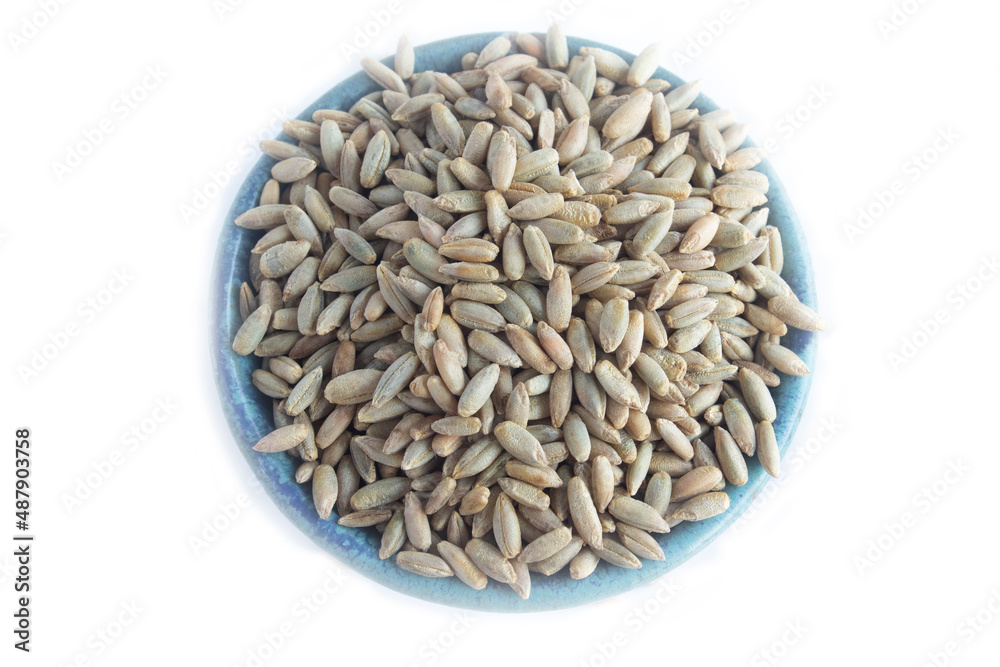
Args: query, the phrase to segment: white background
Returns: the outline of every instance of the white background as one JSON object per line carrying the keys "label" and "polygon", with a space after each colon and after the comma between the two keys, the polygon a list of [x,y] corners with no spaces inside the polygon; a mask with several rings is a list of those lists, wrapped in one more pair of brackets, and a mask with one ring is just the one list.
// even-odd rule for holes
{"label": "white background", "polygon": [[[666,45],[664,64],[684,78],[704,78],[706,93],[753,125],[754,140],[767,144],[806,229],[815,265],[821,310],[833,327],[821,337],[813,393],[779,483],[769,486],[747,519],[663,581],[587,607],[535,616],[466,613],[405,598],[350,572],[298,533],[253,485],[221,415],[207,354],[210,268],[220,225],[238,183],[257,157],[256,144],[358,66],[358,55],[343,52],[386,1],[324,2],[285,1],[52,2],[46,19],[37,0],[7,0],[2,9],[2,171],[6,197],[0,221],[0,269],[8,295],[3,299],[2,424],[6,443],[17,425],[33,430],[33,653],[12,650],[12,448],[0,456],[0,569],[3,665],[244,664],[286,622],[293,632],[263,665],[301,665],[351,658],[391,665],[539,664],[598,665],[653,661],[721,665],[933,664],[991,665],[1000,651],[1000,557],[996,513],[997,446],[996,253],[998,10],[994,3],[729,1],[697,3],[512,0],[495,12],[467,2],[402,2],[363,52],[382,58],[405,30],[417,45],[456,34],[502,29],[543,32],[558,13],[567,32],[637,52],[653,39]],[[110,133],[68,174],[55,167],[106,119]],[[22,377],[34,354],[74,324],[79,332],[34,376]],[[238,516],[197,554],[191,543],[220,512],[245,500]],[[306,618],[294,607],[340,570],[340,589]],[[67,499],[118,451],[117,464],[86,499],[68,508]],[[130,624],[108,644],[98,637],[120,618]],[[220,191],[211,178],[233,164],[232,182]],[[152,422],[158,400],[174,406],[161,424]],[[126,435],[134,427],[148,431],[139,442]],[[873,216],[858,226],[859,208]]]}

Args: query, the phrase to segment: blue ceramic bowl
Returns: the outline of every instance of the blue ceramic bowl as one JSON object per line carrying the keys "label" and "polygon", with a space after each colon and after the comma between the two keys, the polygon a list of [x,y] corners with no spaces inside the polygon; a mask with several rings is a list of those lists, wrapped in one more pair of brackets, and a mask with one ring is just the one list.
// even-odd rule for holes
{"label": "blue ceramic bowl", "polygon": [[[741,487],[729,487],[730,509],[718,517],[698,523],[684,523],[659,539],[667,558],[662,562],[644,561],[641,570],[628,570],[602,565],[587,580],[573,581],[565,570],[554,577],[534,577],[530,599],[522,602],[508,587],[492,584],[482,591],[474,591],[454,578],[426,579],[398,569],[392,560],[382,562],[377,556],[379,536],[374,529],[359,530],[338,526],[335,516],[326,522],[317,518],[308,485],[298,485],[293,478],[295,465],[291,457],[254,452],[251,445],[273,428],[271,402],[251,385],[251,372],[259,366],[256,357],[240,357],[231,351],[231,342],[239,326],[238,296],[241,283],[248,280],[248,256],[260,233],[238,228],[233,222],[238,215],[255,206],[274,160],[265,156],[258,161],[240,189],[222,228],[215,263],[213,294],[215,312],[211,343],[215,376],[222,406],[236,443],[267,493],[295,526],[341,562],[384,586],[427,601],[472,609],[507,612],[543,611],[570,607],[609,597],[655,580],[696,554],[734,522],[770,480],[755,457],[749,461],[749,482]],[[816,307],[812,271],[803,231],[780,182],[766,161],[756,168],[769,177],[770,223],[781,230],[785,257],[783,276],[806,305]],[[416,70],[459,71],[462,54],[479,50],[500,32],[457,37],[416,48]],[[787,449],[803,411],[811,381],[810,377],[784,377],[773,393],[780,416],[774,428],[782,454]],[[319,108],[347,109],[360,97],[378,88],[364,73],[357,73],[331,89],[298,117],[307,120]],[[813,368],[816,344],[815,335],[794,330],[782,340]],[[631,62],[635,55],[588,39],[569,38],[571,52],[582,46],[596,46],[615,52]],[[694,104],[704,113],[718,107],[702,94]],[[684,81],[660,68],[655,75],[679,86]],[[292,141],[287,135],[280,133],[278,139]]]}

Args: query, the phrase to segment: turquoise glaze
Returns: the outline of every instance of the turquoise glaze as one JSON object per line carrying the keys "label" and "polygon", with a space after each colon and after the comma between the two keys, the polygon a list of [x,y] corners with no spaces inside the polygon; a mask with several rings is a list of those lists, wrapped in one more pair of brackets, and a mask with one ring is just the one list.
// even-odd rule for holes
{"label": "turquoise glaze", "polygon": [[[373,529],[351,529],[338,526],[335,517],[322,522],[314,510],[308,485],[298,485],[293,478],[295,464],[289,456],[257,453],[251,446],[273,428],[270,399],[258,393],[251,383],[251,374],[259,362],[255,357],[240,357],[231,351],[231,342],[239,326],[238,297],[240,284],[248,279],[248,254],[260,234],[234,226],[235,217],[254,206],[275,160],[265,156],[258,161],[240,189],[223,225],[216,256],[212,294],[214,313],[211,343],[215,377],[222,405],[236,444],[268,494],[294,525],[337,560],[386,587],[420,599],[463,608],[503,612],[543,611],[570,607],[605,598],[654,581],[698,553],[741,515],[769,480],[756,458],[749,460],[749,482],[741,487],[730,487],[731,507],[725,514],[703,522],[679,525],[670,534],[658,537],[667,557],[664,562],[644,561],[640,570],[625,570],[601,564],[591,577],[574,582],[565,570],[554,577],[534,576],[530,599],[522,602],[510,588],[492,583],[482,591],[474,591],[454,578],[427,579],[399,570],[392,561],[378,560],[379,534]],[[817,306],[812,271],[803,231],[780,182],[766,161],[757,168],[768,176],[771,184],[769,195],[770,223],[780,228],[786,257],[782,276],[808,306]],[[416,48],[416,69],[450,72],[460,69],[461,55],[480,49],[500,33],[456,37]],[[786,453],[804,407],[812,379],[785,377],[773,393],[780,417],[774,427],[781,452]],[[376,90],[376,86],[364,73],[355,74],[331,89],[298,117],[309,120],[314,110],[322,108],[348,109],[358,98]],[[794,330],[782,340],[813,368],[816,349],[816,335]],[[568,42],[572,53],[582,46],[599,46],[632,61],[633,54],[588,40],[572,38]],[[704,113],[718,107],[702,94],[694,104]],[[684,81],[660,68],[655,75],[679,86]],[[277,138],[292,141],[286,134]]]}

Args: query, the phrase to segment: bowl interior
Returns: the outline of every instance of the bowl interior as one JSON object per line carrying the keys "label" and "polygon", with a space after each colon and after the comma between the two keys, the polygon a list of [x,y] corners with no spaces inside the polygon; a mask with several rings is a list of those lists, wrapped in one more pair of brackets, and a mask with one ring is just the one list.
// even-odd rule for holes
{"label": "bowl interior", "polygon": [[[339,561],[379,583],[397,591],[432,602],[480,610],[523,612],[566,608],[614,595],[656,579],[696,554],[738,518],[770,479],[755,457],[748,462],[749,482],[741,487],[726,487],[731,499],[730,510],[717,517],[698,523],[683,523],[659,539],[667,558],[662,562],[643,561],[641,570],[628,570],[602,565],[588,578],[575,582],[565,570],[553,577],[534,576],[530,600],[523,601],[509,588],[492,582],[483,591],[474,591],[454,578],[427,579],[399,570],[392,560],[378,560],[379,534],[373,529],[352,529],[338,526],[335,515],[328,521],[319,520],[313,506],[309,486],[294,482],[295,461],[287,456],[254,452],[251,446],[272,429],[271,400],[259,393],[251,383],[251,372],[260,366],[257,357],[242,357],[231,351],[231,342],[240,324],[238,301],[240,283],[249,280],[248,257],[260,233],[238,228],[234,218],[254,206],[275,161],[264,155],[255,165],[238,192],[222,228],[217,249],[212,296],[215,311],[211,339],[214,370],[221,403],[236,443],[267,493],[294,525]],[[769,224],[780,228],[785,254],[783,276],[803,302],[815,309],[816,303],[811,264],[800,224],[777,177],[766,160],[756,168],[769,177]],[[499,33],[486,33],[453,38],[415,48],[417,70],[458,71],[463,54],[479,50]],[[780,415],[774,427],[782,455],[786,451],[800,419],[812,378],[783,377],[773,394]],[[360,97],[378,89],[363,71],[344,80],[303,111],[299,118],[309,120],[317,108],[347,109]],[[781,342],[796,352],[810,367],[814,366],[816,342],[814,334],[791,329]],[[571,53],[583,46],[596,46],[615,52],[630,62],[635,56],[625,51],[585,39],[569,38]],[[694,105],[704,113],[719,107],[702,94]],[[677,86],[684,82],[661,67],[655,75]],[[293,141],[283,132],[277,139]],[[391,67],[391,57],[383,61]]]}

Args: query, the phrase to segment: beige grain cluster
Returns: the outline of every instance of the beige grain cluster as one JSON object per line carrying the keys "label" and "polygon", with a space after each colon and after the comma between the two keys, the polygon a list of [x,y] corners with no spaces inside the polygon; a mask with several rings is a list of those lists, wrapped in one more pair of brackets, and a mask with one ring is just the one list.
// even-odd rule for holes
{"label": "beige grain cluster", "polygon": [[257,207],[238,217],[237,225],[262,232],[250,256],[250,282],[238,294],[243,323],[232,345],[237,353],[262,359],[252,383],[273,401],[274,429],[254,449],[292,456],[299,462],[295,480],[310,485],[318,516],[352,527],[373,527],[381,533],[379,556],[423,577],[454,577],[479,590],[492,578],[527,598],[532,574],[587,577],[600,562],[638,569],[644,559],[663,560],[662,536],[679,523],[706,520],[728,509],[727,486],[747,483],[749,456],[777,477],[780,460],[772,424],[780,418],[770,392],[782,376],[809,373],[801,358],[779,342],[791,327],[815,332],[826,325],[783,281],[781,233],[768,223],[768,178],[754,168],[764,158],[761,149],[743,146],[748,130],[725,109],[702,114],[694,107],[700,82],[675,87],[655,77],[657,48],[646,49],[632,64],[608,51],[589,47],[572,54],[558,26],[545,35],[509,34],[464,57],[458,73],[414,72],[414,53],[404,39],[391,68],[366,57],[361,66],[381,88],[345,110],[325,109],[283,126],[294,142],[264,141],[261,149],[276,160]]}

